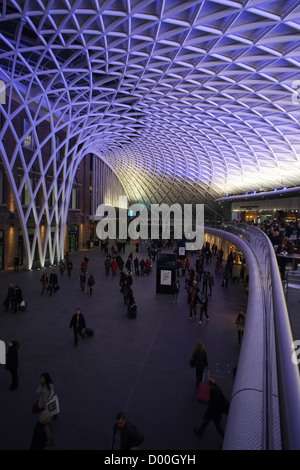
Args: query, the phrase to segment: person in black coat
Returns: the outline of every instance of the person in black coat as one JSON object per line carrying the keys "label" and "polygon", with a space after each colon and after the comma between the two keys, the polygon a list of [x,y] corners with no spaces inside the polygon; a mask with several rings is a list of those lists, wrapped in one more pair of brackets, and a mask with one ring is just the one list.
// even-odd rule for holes
{"label": "person in black coat", "polygon": [[89,296],[91,297],[93,290],[93,288],[95,284],[95,280],[93,275],[91,274],[88,279],[87,283],[89,290]]}
{"label": "person in black coat", "polygon": [[203,417],[203,421],[199,428],[194,428],[194,433],[202,437],[209,423],[212,421],[214,422],[216,429],[222,438],[224,438],[224,432],[223,428],[221,424],[222,415],[223,413],[228,414],[229,410],[229,402],[221,390],[216,384],[215,379],[209,377],[208,381],[210,390],[210,395],[207,409]]}
{"label": "person in black coat", "polygon": [[197,316],[197,307],[200,303],[200,299],[196,288],[193,288],[191,292],[188,293],[188,303],[190,307],[189,312],[189,319],[192,319],[194,313],[194,316]]}
{"label": "person in black coat", "polygon": [[208,363],[206,350],[203,342],[202,341],[198,341],[193,351],[192,356],[194,360],[194,364],[196,373],[196,385],[199,385],[200,382],[202,382],[204,369],[208,367]]}
{"label": "person in black coat", "polygon": [[8,344],[8,348],[6,356],[6,369],[10,372],[12,380],[12,382],[9,388],[12,392],[18,388],[19,382],[18,369],[19,361],[18,356],[18,352],[20,348],[19,342],[17,340],[13,340]]}
{"label": "person in black coat", "polygon": [[135,273],[137,275],[139,275],[139,259],[137,257],[134,259],[134,263]]}
{"label": "person in black coat", "polygon": [[85,319],[79,308],[77,308],[75,313],[72,317],[70,324],[70,328],[74,327],[73,328],[74,336],[74,346],[76,347],[78,344],[78,335],[82,337],[82,339],[84,339],[85,335],[83,331],[86,327]]}
{"label": "person in black coat", "polygon": [[70,278],[71,274],[71,273],[73,269],[73,263],[70,258],[69,258],[67,262],[67,269],[68,275]]}
{"label": "person in black coat", "polygon": [[41,285],[42,283],[42,288],[41,295],[43,295],[44,291],[47,290],[48,286],[48,275],[46,270],[44,270],[40,279]]}
{"label": "person in black coat", "polygon": [[18,271],[19,264],[20,260],[20,258],[16,255],[14,258],[14,271]]}
{"label": "person in black coat", "polygon": [[14,305],[15,291],[14,284],[12,283],[8,286],[7,296],[4,303],[5,309],[6,312],[11,304],[11,310],[14,310]]}
{"label": "person in black coat", "polygon": [[18,309],[20,309],[20,305],[23,300],[23,296],[21,288],[17,285],[15,287],[14,304],[14,313],[17,313]]}
{"label": "person in black coat", "polygon": [[131,305],[135,304],[135,301],[133,291],[131,287],[128,287],[128,291],[127,300],[128,307],[133,306]]}
{"label": "person in black coat", "polygon": [[208,305],[208,297],[206,293],[203,293],[200,302],[200,318],[198,323],[201,324],[202,324],[202,321],[203,313],[205,314],[207,322],[209,320],[208,311],[207,313]]}
{"label": "person in black coat", "polygon": [[119,412],[116,417],[116,422],[113,427],[112,450],[132,450],[137,448],[143,443],[144,439],[144,435],[136,429],[138,428],[128,421],[124,412]]}
{"label": "person in black coat", "polygon": [[127,305],[128,303],[127,312],[127,316],[130,318],[136,318],[137,307],[136,305],[134,296],[133,291],[131,287],[128,288]]}
{"label": "person in black coat", "polygon": [[120,291],[123,295],[124,303],[126,306],[128,303],[128,296],[130,292],[130,286],[128,286],[127,281],[127,276],[122,282],[121,288]]}

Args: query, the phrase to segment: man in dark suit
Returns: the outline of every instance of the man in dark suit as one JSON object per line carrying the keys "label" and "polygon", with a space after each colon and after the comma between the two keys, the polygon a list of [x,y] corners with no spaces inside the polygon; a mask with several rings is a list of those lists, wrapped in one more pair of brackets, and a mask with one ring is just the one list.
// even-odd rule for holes
{"label": "man in dark suit", "polygon": [[132,450],[136,449],[143,443],[144,439],[144,435],[140,432],[137,429],[133,424],[128,421],[124,412],[119,412],[116,417],[116,422],[113,427],[113,431],[112,450]]}
{"label": "man in dark suit", "polygon": [[85,327],[86,329],[85,319],[79,308],[77,308],[75,313],[72,317],[70,324],[70,328],[74,327],[73,328],[74,336],[74,346],[77,347],[78,343],[78,335],[82,337],[83,340],[85,336],[84,331]]}

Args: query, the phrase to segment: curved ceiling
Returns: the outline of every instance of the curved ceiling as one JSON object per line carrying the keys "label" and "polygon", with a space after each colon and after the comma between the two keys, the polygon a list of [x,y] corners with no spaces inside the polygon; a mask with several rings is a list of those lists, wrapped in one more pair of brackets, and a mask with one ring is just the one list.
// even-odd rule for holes
{"label": "curved ceiling", "polygon": [[211,206],[216,198],[249,190],[268,190],[275,187],[300,185],[300,95],[300,1],[239,1],[123,0],[8,0],[0,2],[0,78],[6,82],[7,89],[19,97],[27,110],[34,105],[53,122],[53,132],[63,122],[68,124],[68,137],[77,137],[82,152],[93,151],[107,162],[119,177],[130,201],[157,202],[204,202]]}

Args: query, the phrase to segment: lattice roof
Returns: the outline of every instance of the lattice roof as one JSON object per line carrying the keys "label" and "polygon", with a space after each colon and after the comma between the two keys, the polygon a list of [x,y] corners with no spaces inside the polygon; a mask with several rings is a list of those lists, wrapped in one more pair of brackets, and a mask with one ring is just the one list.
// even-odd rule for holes
{"label": "lattice roof", "polygon": [[[25,109],[33,127],[41,118],[50,121],[52,136],[60,129],[67,129],[67,139],[73,137],[77,143],[72,149],[64,150],[66,162],[82,156],[88,151],[94,152],[106,161],[120,178],[130,201],[159,202],[208,202],[226,194],[300,184],[300,103],[298,99],[300,60],[300,1],[239,1],[123,0],[9,0],[0,2],[0,78],[5,81],[9,96],[17,97],[20,107],[14,111],[6,106],[5,114],[8,119]],[[13,158],[8,157],[8,166],[13,167]],[[71,168],[68,174],[71,178],[74,172]],[[33,158],[40,158],[37,151]]]}

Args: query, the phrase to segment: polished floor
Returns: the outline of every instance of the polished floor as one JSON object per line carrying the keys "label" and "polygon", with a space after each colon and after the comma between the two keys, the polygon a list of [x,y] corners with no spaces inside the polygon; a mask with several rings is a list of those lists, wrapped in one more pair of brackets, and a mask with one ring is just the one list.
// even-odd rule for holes
{"label": "polished floor", "polygon": [[[104,271],[105,256],[98,247],[71,255],[74,269],[69,279],[66,273],[60,279],[60,290],[51,297],[47,294],[41,295],[40,270],[0,272],[0,294],[4,301],[9,283],[19,284],[28,303],[27,311],[15,313],[0,311],[0,339],[6,343],[12,339],[18,339],[21,346],[19,353],[19,388],[13,392],[9,391],[10,375],[0,364],[0,450],[25,450],[29,448],[33,429],[37,419],[32,413],[32,404],[37,398],[36,391],[41,373],[47,371],[52,377],[55,389],[60,399],[61,413],[53,425],[56,450],[110,450],[114,420],[117,412],[123,409],[129,418],[145,435],[143,450],[181,450],[220,449],[221,439],[212,423],[208,427],[202,441],[193,433],[194,426],[200,425],[206,406],[197,401],[194,370],[187,364],[197,340],[203,340],[206,346],[210,372],[230,400],[234,380],[232,370],[238,363],[240,349],[235,322],[238,311],[246,308],[247,299],[243,284],[230,281],[227,289],[221,286],[221,279],[216,277],[208,308],[210,321],[199,325],[197,320],[189,320],[187,298],[182,277],[178,304],[174,304],[171,295],[156,294],[156,264],[148,277],[134,277],[133,289],[139,313],[135,320],[128,320],[119,285],[119,275],[106,277]],[[83,313],[88,327],[94,328],[95,336],[79,341],[78,347],[74,349],[72,332],[69,328],[70,319],[78,306]],[[85,254],[89,257],[88,274],[94,274],[96,283],[92,297],[81,291],[79,284],[79,268]],[[127,246],[123,257],[125,261],[133,246]],[[215,258],[207,269],[214,272]],[[194,266],[196,257],[191,257],[191,265]],[[226,428],[226,415],[222,423]],[[138,253],[140,259],[145,255]]]}

